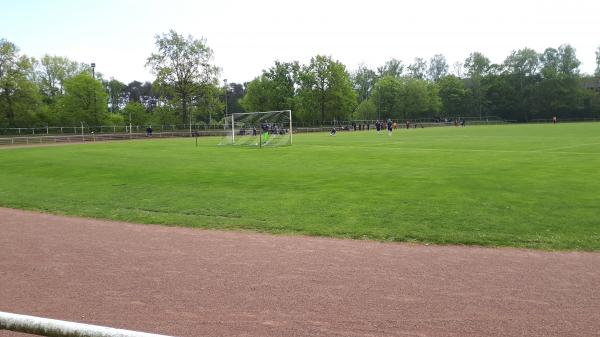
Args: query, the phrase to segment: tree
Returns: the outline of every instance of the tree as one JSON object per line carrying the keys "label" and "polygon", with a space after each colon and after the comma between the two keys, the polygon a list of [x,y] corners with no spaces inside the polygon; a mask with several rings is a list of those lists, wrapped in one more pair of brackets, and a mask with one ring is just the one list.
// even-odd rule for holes
{"label": "tree", "polygon": [[58,102],[62,113],[61,122],[67,125],[78,125],[81,121],[89,125],[94,126],[102,125],[107,113],[108,96],[100,80],[95,79],[88,73],[85,72],[65,81],[65,94]]}
{"label": "tree", "polygon": [[247,111],[263,111],[286,110],[293,109],[295,102],[294,100],[296,88],[295,87],[299,80],[300,65],[296,62],[287,63],[276,61],[274,66],[268,69],[263,71],[263,74],[247,84],[246,93],[240,103]]}
{"label": "tree", "polygon": [[575,49],[568,45],[562,45],[557,49],[551,48],[547,48],[540,57],[542,80],[536,88],[536,103],[537,109],[541,115],[538,117],[548,118],[552,116],[557,116],[565,117],[574,116],[584,109],[584,101],[586,94],[580,83],[579,67],[580,63],[576,56]]}
{"label": "tree", "polygon": [[127,124],[131,123],[133,125],[144,125],[148,122],[149,118],[149,114],[141,103],[137,102],[129,102],[124,107],[121,112],[124,120]]}
{"label": "tree", "polygon": [[489,59],[479,52],[474,52],[465,60],[464,65],[469,79],[467,83],[471,91],[471,95],[474,105],[474,111],[482,118],[484,109],[486,102],[486,88],[483,84],[484,77],[488,75],[491,67],[491,63]]}
{"label": "tree", "polygon": [[427,64],[425,60],[421,58],[414,58],[414,63],[408,66],[409,74],[410,77],[417,79],[425,79],[426,74],[427,70]]}
{"label": "tree", "polygon": [[271,111],[274,105],[272,97],[272,90],[273,84],[265,75],[261,75],[250,82],[246,86],[246,92],[244,96],[240,101],[241,106],[248,111]]}
{"label": "tree", "polygon": [[370,69],[364,64],[360,64],[356,72],[351,77],[353,84],[354,90],[356,91],[359,103],[366,101],[370,96],[374,85],[377,79],[377,76],[374,70]]}
{"label": "tree", "polygon": [[437,83],[439,88],[439,94],[442,104],[442,110],[445,116],[457,116],[464,115],[468,98],[467,95],[467,91],[462,80],[453,75],[451,75],[442,77]]}
{"label": "tree", "polygon": [[595,76],[600,77],[600,45],[595,52],[596,58],[596,65]]}
{"label": "tree", "polygon": [[108,92],[110,111],[114,113],[119,111],[122,105],[126,103],[126,99],[124,96],[127,86],[123,83],[113,78],[105,84],[105,85]]}
{"label": "tree", "polygon": [[246,92],[243,84],[237,83],[229,83],[228,86],[227,102],[229,113],[243,113],[247,111],[241,106],[240,101],[244,96]]}
{"label": "tree", "polygon": [[558,77],[560,60],[557,49],[551,48],[547,48],[540,56],[541,69],[541,73],[544,79],[550,79]]}
{"label": "tree", "polygon": [[267,71],[264,72],[264,76],[271,81],[272,85],[271,87],[273,98],[272,105],[273,103],[273,110],[288,110],[293,108],[293,98],[295,94],[295,86],[298,81],[300,66],[298,62],[293,62],[289,63],[276,61],[274,66]]}
{"label": "tree", "polygon": [[558,50],[559,66],[559,74],[565,77],[575,77],[579,75],[579,67],[581,63],[577,58],[575,49],[571,45],[565,44],[567,45],[561,45]]}
{"label": "tree", "polygon": [[[305,117],[309,116],[322,121],[330,119],[343,119],[349,116],[356,106],[356,94],[352,87],[349,75],[344,65],[337,61],[332,60],[331,57],[317,55],[311,59],[310,64],[303,66],[299,74],[299,81],[300,85],[298,97],[299,106]],[[319,117],[312,115],[313,110],[319,112]]]}
{"label": "tree", "polygon": [[186,38],[171,29],[168,34],[156,35],[155,42],[157,48],[157,52],[152,54],[147,60],[146,66],[150,67],[152,71],[156,76],[156,82],[160,85],[166,85],[172,87],[176,100],[179,102],[181,109],[180,119],[185,123],[191,115],[189,113],[189,107],[191,106],[194,95],[198,92],[200,85],[207,84],[212,84],[216,86],[219,69],[211,63],[213,56],[213,52],[206,44],[204,39],[197,40],[190,36]]}
{"label": "tree", "polygon": [[392,60],[387,61],[383,66],[378,68],[378,77],[390,76],[393,77],[398,78],[402,77],[403,72],[404,70],[404,66],[400,60],[394,59],[390,59]]}
{"label": "tree", "polygon": [[371,101],[373,106],[377,107],[377,119],[379,120],[387,118],[391,118],[396,119],[401,117],[401,114],[405,114],[405,111],[402,106],[403,102],[402,100],[405,95],[404,92],[404,87],[403,80],[392,76],[385,76],[376,82],[370,101]]}
{"label": "tree", "polygon": [[[496,107],[499,108],[500,114],[504,114],[506,118],[528,121],[530,113],[533,107],[532,96],[534,88],[538,81],[537,70],[538,72],[540,61],[540,55],[534,50],[529,48],[525,48],[520,50],[512,52],[506,59],[503,64],[504,72],[498,79],[502,78],[503,83],[498,82],[496,86],[496,92],[502,91],[506,97],[496,100]],[[510,85],[512,89],[505,88]]]}
{"label": "tree", "polygon": [[1,115],[0,124],[11,127],[22,126],[30,126],[38,122],[37,113],[40,112],[41,104],[40,98],[38,94],[38,88],[32,80],[34,75],[33,66],[35,60],[24,55],[19,55],[19,50],[16,45],[3,39],[0,39],[0,117]]}
{"label": "tree", "polygon": [[447,75],[449,67],[446,60],[444,56],[440,54],[436,54],[431,58],[429,62],[428,75],[429,79],[436,82],[441,78],[446,75]]}
{"label": "tree", "polygon": [[51,56],[46,54],[41,58],[37,72],[38,83],[41,91],[49,100],[53,100],[57,96],[64,94],[64,81],[75,76],[80,73],[86,70],[87,66],[68,59],[69,58],[58,56]]}

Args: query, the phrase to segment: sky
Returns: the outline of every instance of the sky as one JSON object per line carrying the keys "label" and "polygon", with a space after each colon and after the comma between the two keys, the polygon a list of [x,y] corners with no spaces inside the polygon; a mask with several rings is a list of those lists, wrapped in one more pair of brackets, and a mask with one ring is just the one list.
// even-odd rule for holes
{"label": "sky", "polygon": [[464,62],[471,52],[479,51],[496,63],[500,63],[514,50],[528,47],[540,52],[549,47],[557,48],[562,44],[569,43],[576,49],[583,73],[593,73],[596,66],[595,51],[600,45],[600,1],[463,0],[441,1],[436,0],[402,1],[372,0],[367,1],[287,0],[222,0],[218,1],[98,0],[0,0],[0,37],[16,44],[25,55],[39,58],[45,54],[63,56],[84,63],[96,62],[96,70],[108,77],[128,83],[134,80],[151,81],[155,78],[145,66],[146,60],[155,49],[155,36],[173,29],[181,34],[206,39],[206,43],[214,52],[214,64],[222,69],[219,79],[239,83],[250,81],[274,64],[275,60],[308,63],[315,54],[327,55],[343,63],[351,73],[362,63],[374,69],[393,57],[409,65],[417,57],[428,59],[436,54],[443,54],[451,66],[456,62]]}

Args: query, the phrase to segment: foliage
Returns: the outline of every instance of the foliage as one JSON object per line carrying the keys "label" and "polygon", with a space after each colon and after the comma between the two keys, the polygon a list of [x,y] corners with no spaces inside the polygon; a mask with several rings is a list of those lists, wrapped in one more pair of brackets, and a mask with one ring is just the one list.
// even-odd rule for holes
{"label": "foliage", "polygon": [[36,72],[38,83],[40,90],[45,97],[51,101],[56,97],[64,94],[64,84],[65,80],[69,79],[86,70],[87,66],[71,60],[65,57],[59,56],[51,56],[46,54],[41,59]]}
{"label": "foliage", "polygon": [[453,75],[441,77],[437,84],[439,89],[439,95],[443,107],[442,110],[444,116],[457,116],[464,115],[468,102],[468,93],[462,80]]}
{"label": "foliage", "polygon": [[81,122],[94,126],[102,125],[107,113],[108,96],[100,80],[93,79],[91,75],[87,73],[82,73],[64,82],[65,90],[65,95],[59,99],[59,104],[61,111],[61,122],[65,125],[75,125]]}
{"label": "foliage", "polygon": [[157,51],[148,58],[146,64],[156,76],[155,84],[171,87],[181,108],[180,119],[184,124],[191,118],[189,109],[201,85],[216,85],[219,69],[211,63],[213,56],[213,52],[207,45],[204,39],[196,39],[191,36],[185,37],[170,29],[168,34],[156,35],[155,40]]}
{"label": "foliage", "polygon": [[140,125],[144,125],[148,123],[150,115],[142,104],[138,102],[129,102],[124,107],[121,112],[125,124]]}
{"label": "foliage", "polygon": [[19,50],[16,45],[3,39],[0,39],[0,115],[3,117],[0,120],[0,125],[11,127],[36,125],[36,114],[41,112],[41,101],[36,84],[31,80],[33,77],[33,66],[34,60],[24,55],[19,55]]}
{"label": "foliage", "polygon": [[392,59],[387,61],[386,61],[384,65],[383,66],[378,68],[378,77],[381,78],[386,76],[390,76],[396,78],[401,78],[403,74],[404,68],[404,64],[403,66],[402,61],[396,59]]}
{"label": "foliage", "polygon": [[449,66],[448,65],[445,57],[440,54],[436,54],[430,59],[429,63],[428,74],[428,78],[433,81],[436,82],[444,76],[447,75]]}
{"label": "foliage", "polygon": [[409,76],[410,77],[417,79],[425,79],[427,71],[427,64],[425,60],[421,58],[414,58],[414,63],[408,66]]}
{"label": "foliage", "polygon": [[357,94],[358,102],[361,103],[367,100],[370,96],[372,92],[375,83],[378,78],[374,70],[370,69],[364,64],[360,64],[357,70],[352,74],[351,78],[353,85],[354,89]]}
{"label": "foliage", "polygon": [[344,65],[328,56],[317,55],[313,57],[308,65],[303,66],[300,71],[299,78],[298,107],[300,111],[304,113],[304,118],[311,120],[342,120],[349,116],[354,109],[357,101],[355,92],[350,81],[350,77]]}
{"label": "foliage", "polygon": [[[39,61],[22,54],[14,43],[0,38],[0,127],[27,127],[51,125],[77,126],[81,123],[116,123],[118,118],[105,115],[107,111],[119,112],[130,102],[141,104],[145,111],[142,115],[137,104],[135,121],[146,122],[164,121],[169,124],[206,123],[223,120],[224,111],[236,112],[292,109],[296,122],[314,124],[322,121],[391,117],[396,118],[463,117],[467,116],[485,118],[489,116],[524,122],[556,116],[560,118],[600,117],[600,93],[598,89],[600,74],[600,46],[596,51],[597,70],[594,78],[580,72],[576,50],[568,44],[538,52],[529,48],[512,51],[503,62],[495,64],[479,52],[471,53],[464,63],[454,63],[453,76],[448,75],[448,65],[444,56],[438,53],[428,60],[417,58],[407,66],[400,60],[393,58],[372,69],[362,63],[350,76],[344,65],[328,56],[317,55],[307,64],[277,61],[248,84],[231,83],[224,87],[218,87],[218,68],[211,63],[213,53],[204,40],[180,35],[174,31],[156,36],[156,51],[147,60],[147,65],[157,75],[154,83],[134,81],[126,85],[116,79],[102,80],[102,75],[96,71],[96,79],[102,83],[104,94],[97,92],[95,104],[88,101],[87,95],[96,91],[93,84],[75,78],[82,74],[91,74],[91,66],[60,56],[44,55]],[[123,123],[130,121],[127,112]],[[65,90],[70,81],[72,91]]]}
{"label": "foliage", "polygon": [[110,111],[114,113],[119,111],[124,104],[126,104],[126,99],[124,96],[127,86],[123,83],[113,78],[104,84],[107,90],[109,99],[109,103]]}

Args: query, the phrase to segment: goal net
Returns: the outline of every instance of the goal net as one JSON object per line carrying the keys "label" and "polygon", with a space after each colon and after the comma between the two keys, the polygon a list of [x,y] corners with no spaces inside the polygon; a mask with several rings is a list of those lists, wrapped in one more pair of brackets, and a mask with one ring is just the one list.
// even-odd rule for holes
{"label": "goal net", "polygon": [[285,110],[281,111],[260,112],[240,113],[235,113],[225,117],[225,135],[221,140],[220,145],[228,145],[265,147],[284,146],[292,144],[292,119],[291,110]]}

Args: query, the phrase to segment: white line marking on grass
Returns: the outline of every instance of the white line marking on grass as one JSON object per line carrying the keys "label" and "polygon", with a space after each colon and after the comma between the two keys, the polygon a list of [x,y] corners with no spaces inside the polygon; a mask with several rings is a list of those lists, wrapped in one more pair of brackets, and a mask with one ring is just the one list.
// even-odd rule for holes
{"label": "white line marking on grass", "polygon": [[[455,152],[478,152],[501,153],[523,153],[527,154],[536,153],[545,153],[566,154],[589,155],[600,155],[600,153],[596,152],[578,152],[556,151],[547,150],[543,149],[531,150],[503,150],[481,149],[455,149],[433,148],[404,147],[392,147],[370,146],[348,146],[348,148],[371,149],[382,149],[389,150],[387,149],[418,152],[419,151],[432,151]],[[343,145],[319,145],[313,144],[308,146],[329,148],[336,149],[341,147]]]}

